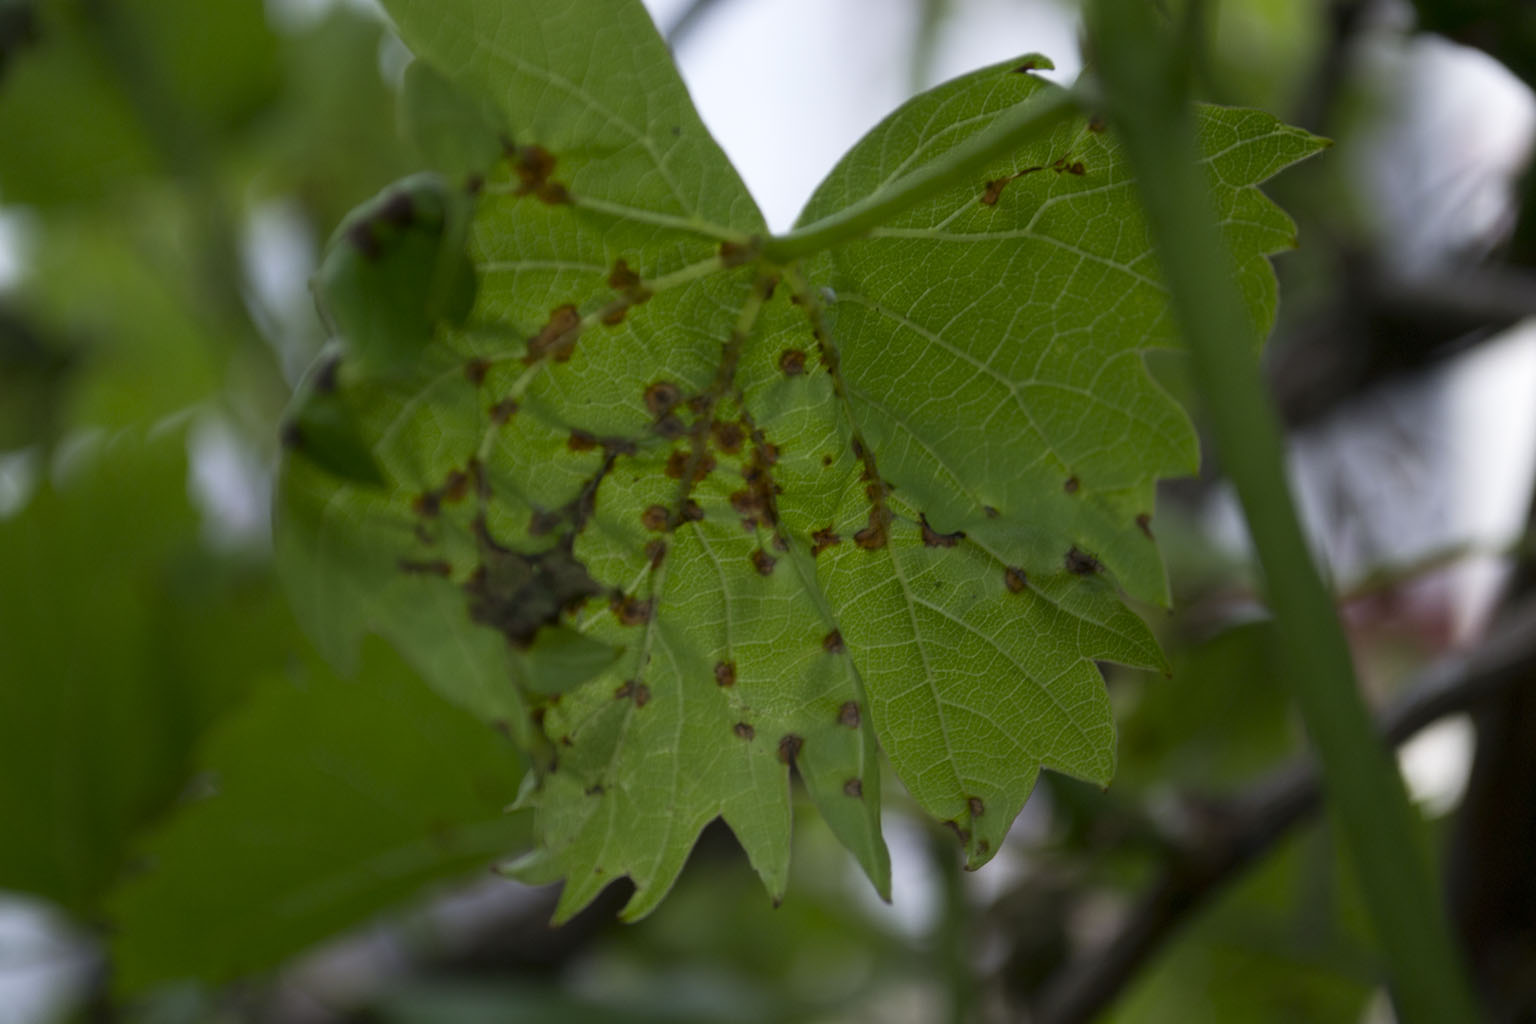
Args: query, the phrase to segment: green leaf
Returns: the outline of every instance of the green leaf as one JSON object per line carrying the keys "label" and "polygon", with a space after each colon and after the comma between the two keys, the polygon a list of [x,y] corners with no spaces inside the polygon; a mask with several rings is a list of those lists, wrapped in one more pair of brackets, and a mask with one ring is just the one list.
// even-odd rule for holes
{"label": "green leaf", "polygon": [[[528,880],[568,880],[556,916],[568,917],[621,874],[637,884],[625,916],[645,914],[664,896],[702,826],[723,817],[775,898],[787,884],[791,764],[826,820],[884,894],[890,871],[879,825],[879,747],[918,802],[959,834],[973,868],[994,855],[1043,766],[1107,784],[1114,767],[1114,729],[1096,661],[1162,666],[1154,640],[1118,594],[1160,601],[1167,587],[1150,529],[1155,479],[1195,468],[1197,444],[1184,412],[1146,374],[1142,354],[1174,345],[1164,295],[1115,141],[1080,119],[1020,147],[1007,162],[908,208],[865,238],[784,266],[758,260],[762,218],[699,120],[639,4],[392,0],[387,6],[408,46],[466,93],[495,103],[508,155],[486,179],[470,236],[480,296],[463,331],[441,331],[404,376],[356,374],[355,407],[389,485],[371,494],[289,460],[281,489],[279,545],[294,602],[339,657],[368,630],[387,634],[441,691],[480,714],[504,716],[536,760],[525,803],[537,807],[538,850],[510,868]],[[883,189],[1049,86],[1006,65],[976,72],[913,100],[860,142],[817,193],[803,219],[817,220]],[[1205,111],[1206,160],[1260,333],[1274,313],[1274,281],[1264,255],[1292,243],[1292,225],[1253,186],[1317,145],[1262,113]],[[585,684],[547,683],[519,653],[555,623],[621,652]]]}
{"label": "green leaf", "polygon": [[188,502],[182,440],[174,435],[146,444],[121,436],[78,454],[65,483],[45,482],[22,511],[0,524],[0,562],[12,584],[0,589],[0,639],[6,685],[0,686],[0,820],[7,822],[7,841],[0,844],[0,887],[46,896],[86,921],[97,921],[100,899],[122,869],[130,839],[151,817],[162,812],[185,782],[191,746],[209,722],[242,693],[248,676],[280,661],[291,633],[272,587],[213,563],[195,550],[196,522]]}
{"label": "green leaf", "polygon": [[115,900],[114,962],[121,988],[132,993],[159,982],[191,977],[217,982],[266,968],[342,929],[418,894],[428,883],[464,877],[527,841],[527,817],[506,815],[520,776],[519,756],[503,736],[439,699],[393,656],[374,645],[363,662],[362,679],[348,682],[317,669],[299,685],[282,678],[267,679],[245,707],[215,730],[198,762],[215,792],[184,807],[143,845],[150,869],[123,888]]}
{"label": "green leaf", "polygon": [[390,373],[410,365],[430,341],[438,322],[461,323],[474,302],[474,271],[463,248],[470,214],[470,198],[437,173],[422,173],[397,182],[347,216],[331,238],[313,284],[322,310],[362,372]]}
{"label": "green leaf", "polygon": [[478,175],[494,163],[502,148],[497,119],[489,103],[464,95],[443,75],[426,62],[415,59],[406,69],[402,86],[400,105],[403,132],[416,146],[423,159],[436,170],[449,174]]}
{"label": "green leaf", "polygon": [[125,179],[144,177],[181,162],[202,141],[241,127],[261,109],[277,85],[274,41],[260,0],[127,0],[102,7],[70,0],[43,0],[34,6],[35,29],[13,55],[8,55],[0,85],[0,136],[8,141],[0,150],[0,201],[48,206],[67,203],[94,204],[115,193]]}

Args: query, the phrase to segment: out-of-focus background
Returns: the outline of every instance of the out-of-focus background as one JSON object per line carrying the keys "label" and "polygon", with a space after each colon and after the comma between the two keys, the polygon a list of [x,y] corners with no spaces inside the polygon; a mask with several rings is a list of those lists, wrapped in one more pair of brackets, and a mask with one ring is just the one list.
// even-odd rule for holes
{"label": "out-of-focus background", "polygon": [[[808,807],[799,824],[790,897],[773,909],[727,831],[708,830],[671,898],[639,926],[616,925],[617,890],[562,930],[546,928],[554,893],[489,876],[488,865],[527,846],[527,823],[501,810],[516,794],[519,763],[502,739],[433,697],[383,645],[367,650],[357,676],[338,679],[304,641],[273,581],[268,513],[280,411],[323,337],[307,287],[322,241],[348,209],[420,163],[397,127],[397,88],[409,56],[363,0],[0,0],[0,1024],[74,1020],[139,1022],[868,1021],[1384,1022],[1393,1019],[1348,871],[1320,811],[1299,725],[1274,674],[1273,641],[1219,466],[1167,488],[1157,521],[1177,594],[1172,614],[1146,609],[1175,664],[1171,679],[1112,670],[1121,770],[1108,792],[1047,775],[992,865],[965,876],[953,843],[894,796],[885,818],[895,868],[894,903],[882,905]],[[1331,149],[1271,188],[1301,224],[1302,249],[1279,260],[1283,306],[1267,369],[1292,434],[1296,487],[1351,630],[1364,683],[1397,749],[1491,1019],[1536,1020],[1536,627],[1530,512],[1536,424],[1536,182],[1527,170],[1536,128],[1536,7],[1490,0],[1204,0],[1198,88],[1209,101],[1258,106],[1337,140]],[[1059,0],[650,0],[704,117],[779,230],[846,147],[911,93],[981,64],[1034,50],[1051,55],[1063,82],[1080,71],[1076,4]],[[1154,368],[1178,391],[1178,365]]]}

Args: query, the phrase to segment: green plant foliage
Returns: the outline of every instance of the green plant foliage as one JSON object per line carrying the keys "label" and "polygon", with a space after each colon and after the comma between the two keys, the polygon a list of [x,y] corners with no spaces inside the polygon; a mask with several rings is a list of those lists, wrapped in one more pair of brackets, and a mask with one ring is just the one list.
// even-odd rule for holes
{"label": "green plant foliage", "polygon": [[0,200],[43,205],[97,202],[124,179],[146,178],[163,169],[185,170],[201,141],[239,128],[258,111],[277,85],[275,49],[260,0],[125,0],[107,5],[73,0],[44,0],[34,5],[34,28],[7,58],[0,90],[0,136],[8,141],[0,150]]}
{"label": "green plant foliage", "polygon": [[182,786],[192,745],[201,730],[242,693],[249,673],[280,663],[288,622],[273,587],[214,564],[197,550],[195,517],[185,498],[185,457],[175,436],[146,444],[123,436],[77,456],[64,484],[44,483],[21,513],[0,522],[0,561],[13,584],[0,589],[0,638],[6,685],[0,687],[0,812],[14,841],[0,843],[0,887],[46,896],[87,921],[100,919],[100,899],[119,875],[131,836],[170,804]]}
{"label": "green plant foliage", "polygon": [[197,763],[215,792],[187,807],[143,846],[150,870],[123,888],[115,900],[117,982],[128,992],[190,975],[215,982],[260,970],[385,906],[399,904],[435,880],[460,878],[527,841],[528,817],[505,815],[521,775],[521,758],[506,739],[434,695],[392,654],[375,643],[363,660],[364,681],[348,682],[316,667],[297,684],[281,677],[264,680],[241,712],[213,731]]}
{"label": "green plant foliage", "polygon": [[[388,484],[365,490],[307,460],[288,459],[279,507],[279,552],[295,606],[335,657],[345,660],[363,632],[384,633],[442,693],[484,717],[502,719],[535,758],[523,802],[537,809],[538,849],[511,869],[526,880],[567,879],[556,917],[568,917],[620,875],[637,885],[624,916],[644,915],[664,897],[703,825],[723,817],[776,899],[788,880],[791,769],[882,894],[890,871],[880,831],[879,748],[919,804],[958,834],[972,868],[994,856],[1043,766],[1105,784],[1113,774],[1115,734],[1096,661],[1161,667],[1157,644],[1120,595],[1163,602],[1167,585],[1152,536],[1155,480],[1196,468],[1197,443],[1185,413],[1147,375],[1142,356],[1176,343],[1152,252],[1115,139],[1081,117],[1023,144],[1005,161],[903,211],[865,237],[783,266],[758,258],[764,223],[733,169],[705,131],[640,4],[389,0],[405,43],[463,93],[495,104],[506,148],[485,173],[470,240],[480,295],[464,329],[440,326],[409,368],[385,375],[342,367],[341,386]],[[912,100],[855,146],[812,199],[801,222],[817,221],[900,181],[1043,89],[1036,58],[979,70]],[[1200,115],[1205,167],[1249,305],[1255,345],[1274,316],[1275,284],[1265,256],[1293,244],[1293,225],[1255,186],[1319,143],[1262,113],[1211,108]],[[556,623],[620,652],[553,686],[530,677]]]}

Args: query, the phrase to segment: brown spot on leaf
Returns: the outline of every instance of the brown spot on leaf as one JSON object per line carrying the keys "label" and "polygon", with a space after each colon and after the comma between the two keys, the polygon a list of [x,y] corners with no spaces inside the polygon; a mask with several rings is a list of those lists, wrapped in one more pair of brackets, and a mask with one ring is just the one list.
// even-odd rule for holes
{"label": "brown spot on leaf", "polygon": [[797,349],[786,349],[779,355],[778,366],[781,372],[790,377],[798,376],[804,373],[806,362],[806,355],[804,351]]}
{"label": "brown spot on leaf", "polygon": [[581,317],[576,307],[570,303],[554,310],[545,326],[527,342],[527,352],[523,359],[527,365],[548,357],[559,363],[568,360],[575,346],[580,331]]}
{"label": "brown spot on leaf", "polygon": [[617,326],[623,322],[630,307],[629,303],[619,302],[610,305],[604,308],[600,317],[600,322],[605,326]]}
{"label": "brown spot on leaf", "polygon": [[314,389],[317,394],[322,395],[334,393],[337,389],[339,382],[340,357],[332,357],[324,362],[316,372],[314,382]]}
{"label": "brown spot on leaf", "polygon": [[846,646],[843,638],[839,630],[834,629],[824,637],[822,646],[827,652],[837,654],[846,652]]}
{"label": "brown spot on leaf", "polygon": [[637,684],[633,681],[626,681],[616,688],[613,695],[616,700],[625,700],[631,698],[635,691]]}
{"label": "brown spot on leaf", "polygon": [[750,724],[744,721],[736,723],[733,727],[734,734],[740,739],[750,741],[755,737],[755,728]]}
{"label": "brown spot on leaf", "polygon": [[1149,513],[1141,513],[1137,515],[1135,522],[1138,528],[1149,540],[1154,539],[1150,525],[1151,517]]}
{"label": "brown spot on leaf", "polygon": [[1035,59],[1028,59],[1013,69],[1013,73],[1024,74],[1036,70],[1038,64]]}
{"label": "brown spot on leaf", "polygon": [[1010,592],[1018,593],[1027,588],[1027,579],[1023,570],[1013,567],[1006,567],[1004,576],[1005,585]]}
{"label": "brown spot on leaf", "polygon": [[1103,567],[1096,557],[1074,546],[1067,553],[1064,560],[1065,566],[1068,571],[1077,575],[1089,575],[1097,572]]}
{"label": "brown spot on leaf", "polygon": [[630,268],[624,259],[620,258],[615,263],[607,280],[609,287],[619,291],[623,291],[637,287],[641,282],[640,276]]}
{"label": "brown spot on leaf", "polygon": [[857,701],[847,701],[840,707],[838,718],[839,724],[849,728],[859,728],[861,721],[861,713]]}
{"label": "brown spot on leaf", "polygon": [[681,388],[672,381],[661,380],[653,383],[646,388],[643,396],[645,404],[652,417],[658,419],[670,412],[680,404],[683,398]]}
{"label": "brown spot on leaf", "polygon": [[640,626],[649,622],[652,614],[652,600],[643,599],[630,595],[619,595],[612,600],[610,607],[620,624],[626,626]]}
{"label": "brown spot on leaf", "polygon": [[489,360],[482,357],[476,357],[469,360],[465,365],[465,376],[474,386],[479,387],[483,382],[492,364]]}
{"label": "brown spot on leaf", "polygon": [[679,449],[673,451],[670,455],[664,469],[665,475],[673,479],[681,479],[686,471],[690,455],[685,450]]}
{"label": "brown spot on leaf", "polygon": [[568,437],[567,446],[570,451],[580,453],[592,451],[600,447],[599,442],[595,436],[585,431],[579,430],[573,430]]}
{"label": "brown spot on leaf", "polygon": [[924,545],[928,547],[936,547],[951,548],[957,545],[965,536],[964,531],[956,531],[952,533],[942,534],[932,529],[924,514],[920,516],[921,534]]}
{"label": "brown spot on leaf", "polygon": [[887,516],[883,507],[878,505],[871,509],[867,526],[855,533],[854,538],[856,544],[861,548],[867,550],[876,550],[884,547],[888,541],[888,531]]}
{"label": "brown spot on leaf", "polygon": [[717,684],[722,687],[730,687],[735,685],[737,676],[736,667],[734,661],[718,661],[714,667],[714,677]]}
{"label": "brown spot on leaf", "polygon": [[785,764],[793,764],[803,746],[803,740],[800,736],[791,733],[783,736],[780,740],[778,746],[778,759]]}
{"label": "brown spot on leaf", "polygon": [[745,439],[745,433],[740,424],[733,421],[716,421],[712,426],[712,434],[716,447],[726,454],[734,454],[739,452]]}
{"label": "brown spot on leaf", "polygon": [[765,511],[759,492],[749,488],[744,488],[732,493],[729,499],[732,506],[749,526],[755,526]]}
{"label": "brown spot on leaf", "polygon": [[544,536],[555,530],[567,520],[563,510],[546,510],[534,509],[530,515],[528,531],[533,536]]}
{"label": "brown spot on leaf", "polygon": [[973,819],[983,816],[985,812],[985,805],[981,798],[974,796],[970,796],[967,801],[968,810]]}
{"label": "brown spot on leaf", "polygon": [[670,522],[670,516],[668,510],[663,506],[656,503],[647,507],[641,514],[641,520],[646,529],[659,532],[667,529]]}
{"label": "brown spot on leaf", "polygon": [[1078,477],[1074,475],[1068,478],[1064,484],[1064,490],[1068,495],[1078,493],[1080,489],[1080,482]]}
{"label": "brown spot on leaf", "polygon": [[731,241],[723,241],[719,248],[719,255],[723,267],[728,269],[738,267],[749,263],[757,257],[757,247],[751,244],[738,243]]}
{"label": "brown spot on leaf", "polygon": [[701,521],[706,517],[703,509],[694,499],[689,499],[685,501],[683,509],[683,517],[685,521],[696,522]]}
{"label": "brown spot on leaf", "polygon": [[382,251],[375,233],[373,221],[368,220],[361,220],[350,227],[347,231],[345,236],[349,244],[359,251],[364,258],[371,262],[378,259]]}
{"label": "brown spot on leaf", "polygon": [[962,828],[956,821],[951,820],[947,820],[941,823],[955,834],[962,844],[970,843],[971,833],[969,829]]}
{"label": "brown spot on leaf", "polygon": [[492,423],[496,426],[503,426],[518,412],[518,403],[513,399],[508,397],[499,401],[492,406],[489,412]]}
{"label": "brown spot on leaf", "polygon": [[1013,180],[1011,176],[987,181],[980,201],[983,205],[994,206],[999,200],[1006,185]]}
{"label": "brown spot on leaf", "polygon": [[438,493],[431,491],[426,491],[412,499],[412,509],[415,514],[424,518],[436,517],[440,512],[440,499]]}
{"label": "brown spot on leaf", "polygon": [[651,692],[649,687],[643,683],[637,683],[634,688],[633,697],[634,704],[637,708],[644,707],[649,701],[651,697]]}
{"label": "brown spot on leaf", "polygon": [[440,500],[449,503],[455,503],[464,499],[469,492],[471,479],[469,473],[455,468],[447,476],[439,492]]}
{"label": "brown spot on leaf", "polygon": [[862,798],[863,792],[862,781],[858,778],[850,778],[843,784],[843,792],[848,796],[854,798]]}
{"label": "brown spot on leaf", "polygon": [[983,507],[983,511],[986,517],[990,519],[996,519],[1000,515],[999,510],[992,506],[988,505]]}
{"label": "brown spot on leaf", "polygon": [[550,178],[556,163],[556,158],[540,145],[530,145],[516,148],[512,154],[514,169],[520,181],[515,195],[534,195],[542,201],[548,203],[569,202],[569,197],[564,187]]}
{"label": "brown spot on leaf", "polygon": [[754,567],[759,574],[765,577],[771,575],[777,560],[759,547],[753,551],[750,557]]}
{"label": "brown spot on leaf", "polygon": [[595,783],[584,790],[584,794],[588,796],[602,796],[605,792],[605,787],[600,783]]}
{"label": "brown spot on leaf", "polygon": [[1107,124],[1104,118],[1100,116],[1093,116],[1089,121],[1088,126],[1088,130],[1095,133],[1101,133],[1106,130]]}
{"label": "brown spot on leaf", "polygon": [[831,526],[816,530],[812,535],[813,546],[812,551],[813,557],[818,555],[826,549],[841,543],[841,539]]}
{"label": "brown spot on leaf", "polygon": [[681,418],[674,414],[669,413],[658,420],[653,429],[661,437],[668,440],[676,440],[685,436],[688,432],[687,427]]}
{"label": "brown spot on leaf", "polygon": [[653,539],[646,544],[644,551],[653,569],[658,568],[662,563],[667,552],[666,543],[658,539]]}

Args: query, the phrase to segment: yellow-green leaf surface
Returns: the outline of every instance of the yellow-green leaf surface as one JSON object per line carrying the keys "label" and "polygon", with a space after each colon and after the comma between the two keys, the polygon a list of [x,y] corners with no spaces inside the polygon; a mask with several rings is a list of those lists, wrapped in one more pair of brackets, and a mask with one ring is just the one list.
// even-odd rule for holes
{"label": "yellow-green leaf surface", "polygon": [[[1162,655],[1121,594],[1163,601],[1166,587],[1152,535],[1155,479],[1195,469],[1199,452],[1187,416],[1146,374],[1143,353],[1175,344],[1161,285],[1115,142],[1084,120],[1072,121],[852,243],[784,266],[756,256],[764,224],[736,174],[703,127],[639,3],[387,0],[402,37],[420,58],[503,119],[504,154],[472,182],[479,199],[469,243],[479,279],[476,307],[462,329],[441,324],[408,374],[373,375],[346,362],[327,376],[372,448],[386,483],[372,488],[298,457],[287,460],[278,539],[295,605],[338,659],[368,630],[386,634],[449,699],[506,725],[535,758],[522,803],[536,809],[537,852],[512,867],[526,879],[567,880],[558,915],[570,915],[620,875],[637,884],[626,916],[642,915],[663,897],[705,823],[723,817],[776,898],[787,882],[792,766],[829,824],[885,894],[890,870],[880,830],[879,748],[918,803],[958,834],[974,867],[994,855],[1043,766],[1107,784],[1114,768],[1114,730],[1096,661],[1158,667]],[[882,190],[1049,86],[1012,64],[981,70],[914,99],[856,145],[814,197],[803,219],[812,222]],[[1252,306],[1256,341],[1273,317],[1274,281],[1264,255],[1292,244],[1293,226],[1254,185],[1318,145],[1262,113],[1212,109],[1202,113],[1207,165]],[[572,631],[595,643],[573,658]]]}

